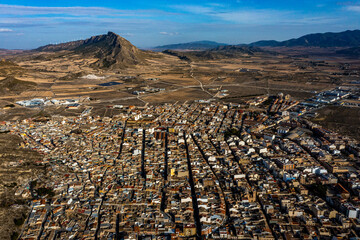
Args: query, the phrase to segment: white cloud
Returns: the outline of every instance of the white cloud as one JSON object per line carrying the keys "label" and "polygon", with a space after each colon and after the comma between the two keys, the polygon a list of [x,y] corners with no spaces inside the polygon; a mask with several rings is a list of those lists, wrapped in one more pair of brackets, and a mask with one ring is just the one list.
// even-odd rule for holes
{"label": "white cloud", "polygon": [[325,17],[321,16],[316,16],[316,17],[298,12],[294,11],[281,10],[265,9],[229,9],[215,6],[211,7],[205,7],[193,5],[174,5],[173,8],[192,14],[196,14],[210,17],[215,19],[233,23],[237,24],[256,25],[288,24],[292,25],[297,24],[321,24],[334,22],[334,18]]}
{"label": "white cloud", "polygon": [[21,15],[44,14],[66,14],[73,15],[71,14],[78,15],[87,15],[102,14],[111,13],[115,10],[112,9],[99,7],[40,7],[30,6],[14,5],[0,4],[0,14],[15,15]]}
{"label": "white cloud", "polygon": [[360,13],[360,5],[350,5],[352,6],[347,6],[346,5],[345,10],[354,12],[359,13]]}
{"label": "white cloud", "polygon": [[158,32],[162,35],[166,35],[171,36],[179,35],[179,33],[177,32],[166,32],[162,31],[164,32]]}
{"label": "white cloud", "polygon": [[272,10],[241,10],[237,11],[231,11],[217,12],[213,14],[212,15],[223,20],[232,22],[237,23],[250,24],[265,24],[270,23],[270,24],[282,22],[282,21],[288,17],[285,16],[289,15],[289,12],[278,11]]}
{"label": "white cloud", "polygon": [[133,17],[155,17],[159,15],[173,15],[173,13],[157,10],[146,9],[146,10],[139,9],[135,10],[121,10],[112,8],[100,7],[44,7],[30,6],[14,5],[0,4],[0,15],[20,15],[24,16],[29,15],[59,15],[82,16],[110,16]]}
{"label": "white cloud", "polygon": [[316,17],[304,15],[289,11],[265,10],[243,10],[241,11],[225,12],[221,13],[221,12],[213,14],[215,16],[223,20],[239,24],[256,25],[261,25],[284,24],[290,25],[307,24],[322,24],[331,23],[337,20],[336,19],[327,17],[317,16]]}
{"label": "white cloud", "polygon": [[4,28],[0,28],[0,33],[3,32],[13,32],[13,30],[12,29]]}
{"label": "white cloud", "polygon": [[196,14],[207,14],[211,13],[214,9],[211,7],[207,7],[195,5],[174,5],[170,7],[173,7],[175,9]]}
{"label": "white cloud", "polygon": [[218,3],[210,3],[207,5],[211,6],[216,7],[225,7],[226,5]]}

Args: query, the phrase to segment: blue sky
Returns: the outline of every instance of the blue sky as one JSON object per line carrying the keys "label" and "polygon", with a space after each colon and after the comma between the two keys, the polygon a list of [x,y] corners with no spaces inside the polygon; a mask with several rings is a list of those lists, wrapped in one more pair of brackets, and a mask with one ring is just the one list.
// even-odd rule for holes
{"label": "blue sky", "polygon": [[0,0],[0,48],[15,49],[29,49],[52,43],[57,43],[87,38],[93,35],[97,35],[112,31],[126,38],[138,47],[146,48],[165,44],[203,40],[210,40],[232,44],[247,43],[259,40],[285,40],[290,38],[299,37],[308,33],[351,30],[360,28],[360,1],[312,0],[257,0],[216,0],[210,1],[200,0],[196,1],[154,0],[149,1],[141,0],[78,0]]}

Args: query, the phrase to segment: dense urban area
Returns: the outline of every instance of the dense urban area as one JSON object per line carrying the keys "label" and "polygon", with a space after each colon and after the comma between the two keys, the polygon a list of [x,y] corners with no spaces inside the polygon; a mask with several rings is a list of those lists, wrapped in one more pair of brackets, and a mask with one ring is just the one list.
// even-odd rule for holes
{"label": "dense urban area", "polygon": [[[359,166],[360,148],[358,142],[324,128],[308,120],[322,104],[341,101],[352,94],[351,90],[339,88],[320,93],[313,99],[306,102],[299,102],[284,94],[254,98],[243,104],[221,103],[209,101],[200,101],[139,107],[131,106],[116,106],[120,113],[112,117],[91,116],[89,108],[77,117],[52,116],[48,119],[30,119],[1,123],[1,129],[22,137],[21,147],[35,150],[42,154],[42,160],[36,164],[46,167],[47,181],[40,175],[17,187],[15,195],[31,202],[30,210],[18,239],[229,239],[349,239],[358,239],[360,232],[360,170]],[[22,161],[8,163],[20,167]],[[44,100],[33,104],[43,104]]]}

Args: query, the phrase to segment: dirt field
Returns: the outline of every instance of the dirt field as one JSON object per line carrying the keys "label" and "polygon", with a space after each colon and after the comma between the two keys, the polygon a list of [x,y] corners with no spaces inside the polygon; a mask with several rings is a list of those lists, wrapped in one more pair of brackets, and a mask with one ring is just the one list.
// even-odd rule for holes
{"label": "dirt field", "polygon": [[359,141],[360,139],[360,108],[352,107],[329,106],[319,110],[319,115],[313,121],[338,133],[346,135],[355,139]]}

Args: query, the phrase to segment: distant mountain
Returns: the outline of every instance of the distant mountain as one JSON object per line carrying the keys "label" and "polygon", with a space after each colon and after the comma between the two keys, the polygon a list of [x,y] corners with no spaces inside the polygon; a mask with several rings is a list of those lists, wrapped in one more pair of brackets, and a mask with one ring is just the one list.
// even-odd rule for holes
{"label": "distant mountain", "polygon": [[154,50],[198,50],[205,50],[215,48],[219,46],[224,46],[228,45],[224,43],[220,43],[212,41],[194,41],[196,42],[182,43],[178,44],[174,44],[159,46],[154,48]]}
{"label": "distant mountain", "polygon": [[280,42],[273,40],[262,40],[260,41],[259,41],[249,44],[250,46],[259,47],[267,47],[265,46],[274,47],[279,46]]}
{"label": "distant mountain", "polygon": [[234,58],[244,56],[253,55],[257,53],[264,53],[265,51],[261,49],[256,47],[228,45],[229,46],[220,46],[209,50],[201,51],[187,51],[187,52],[171,50],[167,50],[163,51],[163,53],[171,55],[176,56],[180,59],[188,61],[201,60],[214,60],[219,59]]}
{"label": "distant mountain", "polygon": [[260,52],[264,52],[264,50],[260,49],[261,48],[251,46],[235,45],[229,45],[225,46],[221,46],[208,50],[211,52],[217,52],[225,54],[244,54],[253,55],[256,53]]}
{"label": "distant mountain", "polygon": [[4,49],[0,49],[0,58],[1,58],[5,56],[18,54],[23,52],[26,50],[12,50]]}
{"label": "distant mountain", "polygon": [[323,33],[309,34],[296,39],[292,39],[280,42],[272,40],[268,41],[260,41],[249,44],[250,46],[265,47],[263,46],[276,47],[294,47],[298,46],[315,47],[353,47],[360,46],[360,30],[355,30],[351,31],[349,30],[344,32],[334,33],[329,32],[327,33]]}
{"label": "distant mountain", "polygon": [[360,58],[360,47],[352,47],[354,48],[349,48],[337,51],[335,52],[338,54],[349,56],[349,57]]}
{"label": "distant mountain", "polygon": [[94,66],[102,68],[107,68],[124,67],[142,62],[144,53],[133,45],[127,40],[112,32],[108,32],[107,34],[96,36],[90,38],[85,40],[81,40],[59,44],[53,45],[47,45],[33,50],[39,52],[48,52],[69,51],[89,57],[94,57],[100,59],[92,65]]}

